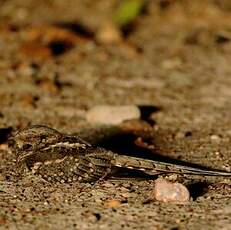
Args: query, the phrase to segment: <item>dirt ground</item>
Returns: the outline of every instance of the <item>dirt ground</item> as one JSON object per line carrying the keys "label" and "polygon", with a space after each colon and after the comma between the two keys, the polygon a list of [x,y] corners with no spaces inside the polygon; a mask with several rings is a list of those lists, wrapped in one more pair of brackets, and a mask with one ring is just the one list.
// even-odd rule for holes
{"label": "dirt ground", "polygon": [[229,1],[222,0],[188,1],[161,0],[148,2],[144,11],[118,39],[111,43],[98,38],[100,31],[109,21],[119,1],[115,0],[103,0],[99,1],[87,0],[40,0],[0,0],[0,166],[0,229],[221,229],[231,229],[231,179],[202,177],[178,178],[181,182],[187,185],[192,195],[192,200],[185,204],[174,204],[148,200],[154,185],[153,180],[127,179],[107,180],[93,186],[89,184],[72,184],[54,185],[34,177],[25,177],[18,180],[15,157],[7,147],[7,136],[30,124],[44,124],[68,133],[76,132],[89,126],[85,118],[87,110],[95,105],[103,104],[116,105],[135,105],[160,108],[155,112],[150,114],[149,121],[154,127],[147,140],[155,146],[153,157],[158,156],[171,160],[179,160],[215,169],[231,171],[231,153],[230,149],[231,133],[231,5]]}

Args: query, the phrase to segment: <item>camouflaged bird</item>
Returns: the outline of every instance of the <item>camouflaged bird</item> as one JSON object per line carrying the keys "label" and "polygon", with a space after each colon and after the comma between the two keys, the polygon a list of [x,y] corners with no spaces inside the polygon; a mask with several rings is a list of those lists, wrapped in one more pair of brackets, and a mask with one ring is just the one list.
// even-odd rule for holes
{"label": "camouflaged bird", "polygon": [[88,182],[93,182],[114,174],[118,168],[123,168],[140,170],[150,175],[163,174],[189,174],[211,176],[224,176],[231,177],[231,172],[225,172],[200,169],[196,168],[150,160],[117,154],[111,151],[98,147],[93,147],[92,145],[75,135],[68,135],[61,133],[54,129],[45,126],[35,125],[19,131],[15,136],[11,138],[9,142],[17,157],[17,162],[20,167],[26,168],[35,175],[38,175],[48,181],[53,182],[65,183],[77,181]]}

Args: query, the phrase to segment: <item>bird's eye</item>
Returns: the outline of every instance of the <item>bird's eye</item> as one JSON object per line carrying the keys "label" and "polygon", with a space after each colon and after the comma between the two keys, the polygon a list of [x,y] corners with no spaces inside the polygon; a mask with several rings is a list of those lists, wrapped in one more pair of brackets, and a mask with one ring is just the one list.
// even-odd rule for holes
{"label": "bird's eye", "polygon": [[23,150],[27,150],[31,148],[33,146],[30,144],[24,144],[22,148]]}

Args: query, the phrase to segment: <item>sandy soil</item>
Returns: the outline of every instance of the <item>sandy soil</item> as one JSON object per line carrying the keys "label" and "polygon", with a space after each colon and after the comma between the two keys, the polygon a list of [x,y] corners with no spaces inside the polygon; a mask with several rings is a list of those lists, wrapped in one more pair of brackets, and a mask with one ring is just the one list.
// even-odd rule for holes
{"label": "sandy soil", "polygon": [[103,181],[93,187],[89,184],[54,185],[33,177],[18,178],[14,155],[8,150],[6,139],[13,132],[30,124],[44,124],[69,133],[77,132],[82,128],[88,127],[85,117],[86,111],[94,105],[103,104],[117,105],[126,104],[133,104],[145,106],[157,106],[159,110],[152,113],[150,119],[153,125],[153,131],[148,138],[148,142],[154,144],[156,156],[193,163],[211,168],[230,171],[231,159],[230,143],[231,139],[231,77],[231,42],[231,4],[227,1],[150,1],[144,12],[138,17],[133,27],[122,40],[112,44],[101,43],[96,40],[99,29],[107,22],[118,3],[116,0],[86,1],[71,0],[67,1],[59,0],[40,1],[30,0],[2,0],[0,10],[0,182],[0,229],[225,229],[231,229],[231,180],[222,178],[178,178],[187,185],[193,196],[192,202],[180,205],[154,201],[147,202],[153,187],[153,180],[124,179]]}

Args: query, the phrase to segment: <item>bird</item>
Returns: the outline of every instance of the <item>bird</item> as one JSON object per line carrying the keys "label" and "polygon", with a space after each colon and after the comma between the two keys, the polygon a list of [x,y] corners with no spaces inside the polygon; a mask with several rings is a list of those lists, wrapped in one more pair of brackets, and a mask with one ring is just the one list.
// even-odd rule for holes
{"label": "bird", "polygon": [[181,174],[224,177],[231,177],[231,172],[227,172],[203,169],[158,161],[124,155],[122,155],[100,147],[93,146],[89,143],[76,135],[70,135],[62,133],[55,129],[42,125],[32,125],[17,132],[14,136],[9,139],[9,145],[16,156],[16,161],[18,166],[50,182],[69,183],[77,181],[80,182],[95,182],[103,178],[109,177],[115,174],[121,168],[136,170],[140,170],[149,175],[170,174]]}

